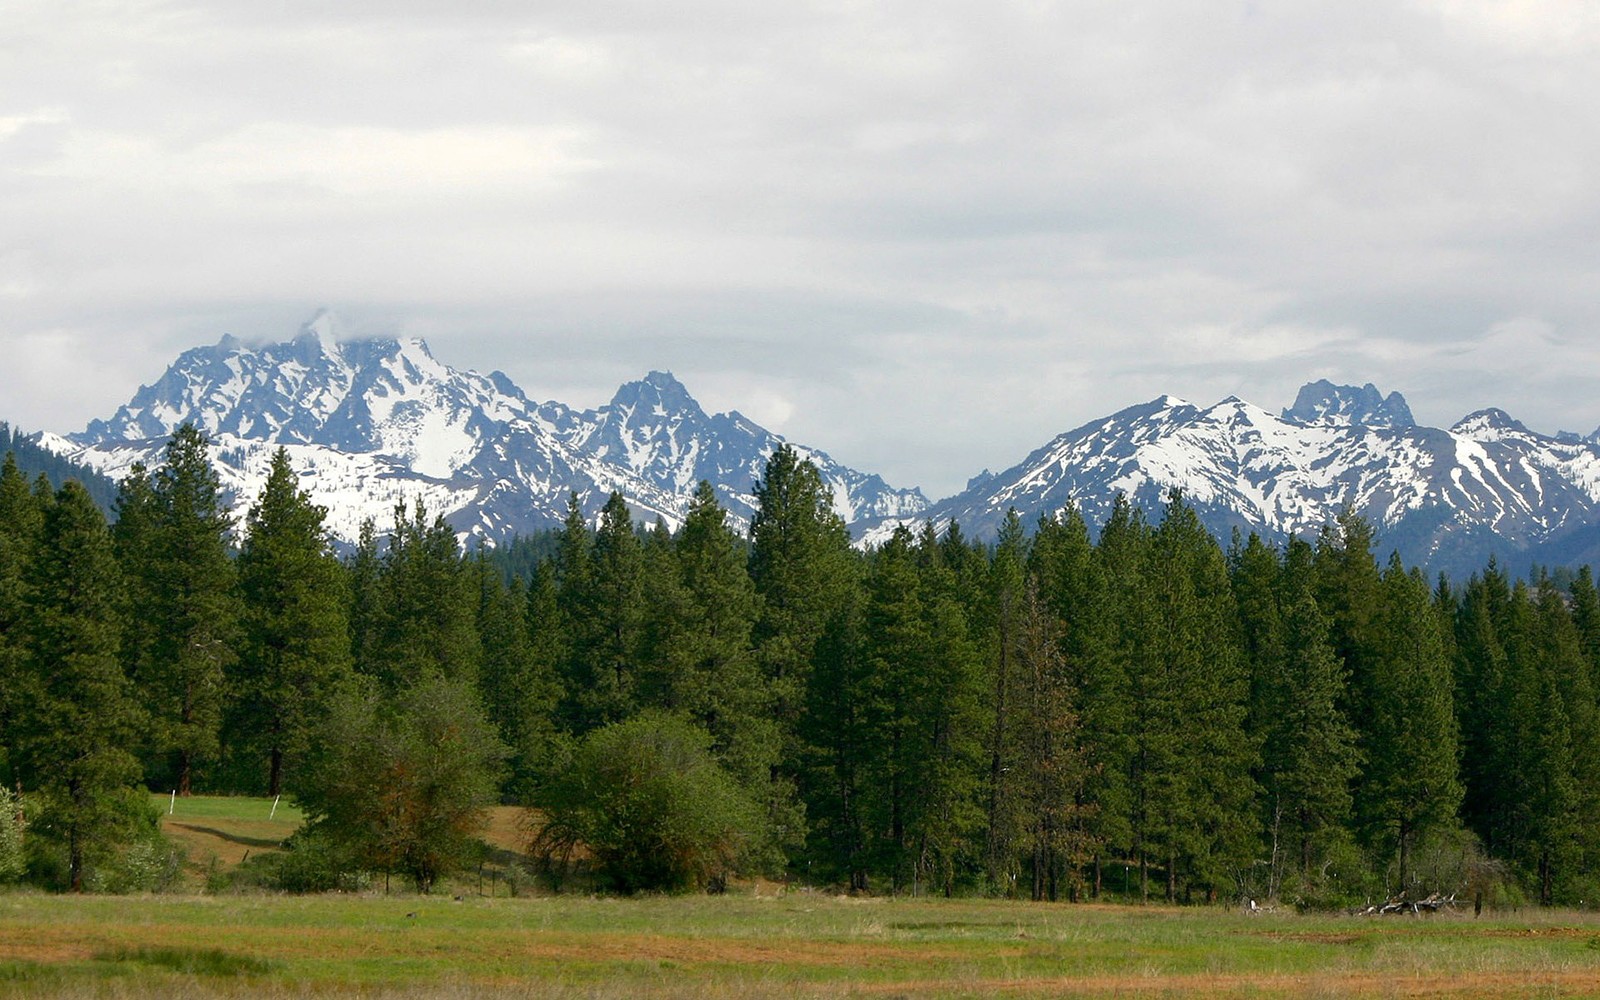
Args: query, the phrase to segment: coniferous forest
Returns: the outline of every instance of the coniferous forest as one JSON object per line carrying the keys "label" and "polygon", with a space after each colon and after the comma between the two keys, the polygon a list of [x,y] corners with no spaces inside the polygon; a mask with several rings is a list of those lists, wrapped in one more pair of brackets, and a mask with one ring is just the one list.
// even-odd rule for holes
{"label": "coniferous forest", "polygon": [[1517,580],[1492,563],[1467,581],[1431,580],[1378,550],[1373,527],[1350,515],[1286,546],[1210,536],[1179,494],[1149,515],[1121,501],[1097,533],[1071,508],[1031,525],[1012,514],[995,541],[904,528],[874,551],[855,550],[815,469],[782,447],[755,488],[759,509],[747,536],[735,531],[706,485],[679,531],[636,525],[620,494],[589,524],[574,501],[564,528],[490,552],[461,552],[453,528],[415,505],[364,529],[354,552],[339,556],[282,451],[243,524],[229,523],[201,433],[181,428],[157,469],[137,468],[120,486],[111,520],[78,483],[31,482],[8,457],[0,480],[0,879],[74,890],[133,888],[161,846],[148,791],[294,795],[309,819],[285,852],[262,858],[262,877],[279,889],[336,889],[363,871],[401,874],[422,890],[474,860],[483,807],[507,802],[532,808],[528,846],[548,883],[629,891],[722,889],[731,878],[761,876],[861,892],[1200,902],[1274,899],[1313,908],[1440,892],[1485,902],[1575,905],[1600,898],[1600,597],[1589,570]]}

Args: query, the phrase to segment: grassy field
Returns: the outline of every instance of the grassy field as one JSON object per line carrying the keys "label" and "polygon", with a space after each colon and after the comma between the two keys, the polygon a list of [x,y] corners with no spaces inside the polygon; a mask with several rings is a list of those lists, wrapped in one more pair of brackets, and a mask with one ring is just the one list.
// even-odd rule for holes
{"label": "grassy field", "polygon": [[615,997],[1062,996],[1275,996],[1545,996],[1600,995],[1600,920],[1585,914],[1535,914],[1512,918],[1315,918],[1220,911],[930,900],[858,899],[790,893],[668,899],[335,897],[250,896],[98,898],[0,895],[0,996],[149,997],[340,995],[428,997],[532,996]]}
{"label": "grassy field", "polygon": [[[450,896],[368,895],[305,897],[241,894],[77,898],[24,893],[0,895],[0,997],[153,998],[336,996],[439,998],[530,996],[606,998],[1114,996],[1600,996],[1600,914],[1547,912],[1372,918],[1251,914],[1225,909],[1055,905],[982,900],[857,899],[761,886],[720,897],[617,899],[478,895],[474,882],[456,883]],[[219,860],[271,848],[299,822],[284,802],[269,820],[270,801],[181,799],[164,823],[192,852],[212,849]],[[514,813],[497,814],[495,837],[513,848],[522,835]]]}

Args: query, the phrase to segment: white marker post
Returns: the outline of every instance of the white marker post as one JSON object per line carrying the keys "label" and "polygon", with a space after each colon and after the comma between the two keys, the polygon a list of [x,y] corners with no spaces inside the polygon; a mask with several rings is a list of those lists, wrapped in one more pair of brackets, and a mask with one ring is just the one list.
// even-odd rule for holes
{"label": "white marker post", "polygon": [[169,804],[169,811],[168,815],[172,815],[175,808],[175,801],[176,793],[174,789],[171,794],[171,800]]}
{"label": "white marker post", "polygon": [[281,798],[281,794],[275,797],[274,802],[269,813],[269,821],[275,816],[275,812]]}

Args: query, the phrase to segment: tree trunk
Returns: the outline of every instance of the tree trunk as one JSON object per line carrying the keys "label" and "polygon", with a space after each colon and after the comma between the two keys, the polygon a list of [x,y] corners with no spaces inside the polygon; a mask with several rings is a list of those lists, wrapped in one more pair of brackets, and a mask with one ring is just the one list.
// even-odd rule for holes
{"label": "tree trunk", "polygon": [[275,797],[281,793],[281,783],[283,763],[283,750],[275,748],[270,752],[269,763],[269,785],[267,795]]}

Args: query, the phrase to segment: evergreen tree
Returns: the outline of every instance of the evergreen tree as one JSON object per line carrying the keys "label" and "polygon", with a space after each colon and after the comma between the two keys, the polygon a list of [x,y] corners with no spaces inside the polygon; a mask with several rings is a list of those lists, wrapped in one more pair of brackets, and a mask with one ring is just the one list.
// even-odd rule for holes
{"label": "evergreen tree", "polygon": [[1081,841],[1091,853],[1090,893],[1098,898],[1103,884],[1103,857],[1108,846],[1130,844],[1128,797],[1127,709],[1129,701],[1123,661],[1114,654],[1113,619],[1104,568],[1089,537],[1088,527],[1077,507],[1069,506],[1056,517],[1041,517],[1030,555],[1030,566],[1042,600],[1053,617],[1067,673],[1066,682],[1077,698],[1071,706],[1083,748],[1085,777],[1074,805],[1075,822],[1081,825]]}
{"label": "evergreen tree", "polygon": [[140,617],[149,624],[145,648],[137,652],[135,681],[153,716],[155,751],[169,760],[170,776],[179,795],[189,795],[197,770],[218,756],[226,671],[232,666],[237,639],[238,610],[235,569],[230,553],[230,520],[223,507],[219,479],[208,458],[206,435],[188,423],[176,430],[151,484],[150,546],[145,553],[127,552],[134,593],[150,601]]}
{"label": "evergreen tree", "polygon": [[802,459],[791,446],[781,445],[769,458],[762,478],[755,486],[757,510],[752,520],[749,572],[761,601],[760,614],[752,636],[772,701],[772,712],[784,736],[786,767],[797,768],[801,750],[794,729],[804,703],[818,643],[847,604],[847,591],[853,582],[853,561],[847,529],[832,505],[832,498],[813,462]]}
{"label": "evergreen tree", "polygon": [[1243,726],[1248,708],[1249,680],[1237,637],[1237,617],[1222,551],[1178,492],[1173,492],[1151,543],[1152,564],[1145,577],[1154,613],[1142,662],[1148,711],[1145,739],[1150,764],[1146,778],[1150,841],[1167,868],[1167,901],[1175,902],[1181,869],[1210,897],[1249,860],[1253,850],[1255,787],[1250,775],[1258,754]]}
{"label": "evergreen tree", "polygon": [[1397,860],[1397,880],[1402,890],[1410,889],[1411,851],[1419,837],[1431,829],[1452,828],[1462,793],[1457,774],[1457,739],[1449,674],[1427,583],[1406,571],[1396,554],[1381,578],[1375,615],[1371,618],[1372,637],[1368,704],[1383,710],[1371,712],[1362,733],[1364,760],[1360,781],[1356,782],[1355,811],[1375,852]]}
{"label": "evergreen tree", "polygon": [[23,671],[27,653],[26,638],[28,593],[27,580],[39,547],[45,512],[35,500],[27,480],[8,451],[0,473],[0,786],[9,789],[13,783],[12,765],[15,749],[17,714],[24,706],[20,699]]}
{"label": "evergreen tree", "polygon": [[121,580],[104,518],[83,487],[69,480],[45,515],[39,554],[29,568],[26,613],[27,653],[22,676],[19,761],[25,787],[36,804],[29,831],[61,844],[67,855],[69,889],[81,892],[87,870],[128,839],[148,811],[148,800],[136,786],[141,770],[130,749],[143,719],[120,660]]}
{"label": "evergreen tree", "polygon": [[[760,606],[739,539],[727,524],[727,516],[708,481],[700,482],[672,551],[678,589],[684,596],[681,629],[676,638],[675,694],[669,703],[713,735],[712,750],[726,769],[763,801],[773,796],[767,786],[778,760],[778,732],[751,641]],[[792,816],[785,821],[792,826],[799,821]]]}
{"label": "evergreen tree", "polygon": [[1064,890],[1076,901],[1080,888],[1080,866],[1093,849],[1095,837],[1088,822],[1097,810],[1085,795],[1091,770],[1075,705],[1078,696],[1062,648],[1059,623],[1040,598],[1036,580],[1030,582],[1025,598],[1020,640],[1016,647],[1020,668],[1017,710],[1021,740],[1019,785],[1029,821],[1023,837],[1034,900],[1057,900]]}
{"label": "evergreen tree", "polygon": [[351,660],[357,672],[369,676],[378,676],[381,669],[382,633],[386,612],[382,575],[382,564],[374,521],[369,517],[362,520],[358,529],[357,545],[346,564],[347,575],[348,615],[350,626]]}
{"label": "evergreen tree", "polygon": [[1350,783],[1358,773],[1357,735],[1342,711],[1345,673],[1328,640],[1329,627],[1312,594],[1309,579],[1286,578],[1283,599],[1284,662],[1279,694],[1273,699],[1282,724],[1269,727],[1264,784],[1274,827],[1292,835],[1300,880],[1311,881],[1320,860],[1343,838],[1351,811]]}
{"label": "evergreen tree", "polygon": [[482,652],[476,625],[479,592],[477,579],[461,553],[454,531],[440,515],[430,519],[420,501],[409,514],[406,503],[397,505],[388,547],[381,559],[375,613],[376,627],[370,637],[369,668],[392,692],[406,689],[428,675],[461,681],[470,687],[477,685]]}
{"label": "evergreen tree", "polygon": [[[530,792],[540,774],[549,766],[554,744],[554,713],[559,694],[554,661],[546,655],[549,648],[531,637],[528,599],[520,579],[508,585],[481,548],[473,564],[479,580],[478,630],[482,652],[481,685],[488,714],[509,752],[508,788],[514,799]],[[541,569],[535,569],[535,587],[543,587]]]}
{"label": "evergreen tree", "polygon": [[[1121,710],[1108,714],[1109,729],[1096,735],[1104,743],[1108,764],[1121,764],[1120,772],[1106,779],[1108,793],[1101,813],[1121,812],[1105,819],[1109,848],[1124,851],[1139,867],[1139,896],[1148,900],[1151,778],[1165,763],[1167,751],[1158,726],[1162,705],[1161,691],[1148,664],[1146,637],[1154,626],[1156,608],[1144,577],[1151,562],[1151,531],[1141,512],[1119,493],[1101,533],[1095,555],[1105,584],[1106,640],[1103,669],[1107,689],[1123,693]],[[1116,839],[1119,831],[1126,839]]]}
{"label": "evergreen tree", "polygon": [[601,522],[586,558],[571,561],[587,570],[580,575],[570,565],[564,573],[563,590],[571,637],[567,692],[573,703],[569,711],[577,734],[625,718],[640,707],[640,669],[645,620],[644,555],[623,495],[613,492],[602,512]]}
{"label": "evergreen tree", "polygon": [[279,448],[273,457],[267,481],[247,516],[247,536],[237,563],[242,606],[240,656],[230,679],[232,700],[230,734],[241,747],[266,764],[266,794],[276,796],[282,791],[284,771],[302,756],[330,698],[347,680],[351,667],[345,573],[333,553],[324,527],[325,509],[314,504],[299,486],[285,449]]}
{"label": "evergreen tree", "polygon": [[565,745],[557,714],[562,699],[561,666],[566,660],[568,640],[559,606],[554,567],[550,560],[540,564],[528,584],[524,600],[527,655],[516,673],[500,673],[490,695],[492,712],[511,751],[511,792],[524,802],[537,780],[545,775]]}
{"label": "evergreen tree", "polygon": [[1334,653],[1343,664],[1348,678],[1344,711],[1358,731],[1366,732],[1372,721],[1375,678],[1374,621],[1380,610],[1380,572],[1373,555],[1374,534],[1370,525],[1348,509],[1340,514],[1334,524],[1325,527],[1317,542],[1314,563],[1317,581],[1316,600],[1319,608],[1330,620]]}
{"label": "evergreen tree", "polygon": [[1026,609],[1026,567],[1029,548],[1019,516],[1013,507],[1003,521],[994,552],[988,584],[989,602],[989,685],[987,713],[990,725],[985,747],[987,762],[985,864],[989,884],[1010,895],[1018,891],[1020,848],[1029,819],[1016,779],[1020,762],[1021,719],[1014,709],[1021,677],[1017,645],[1023,640]]}

